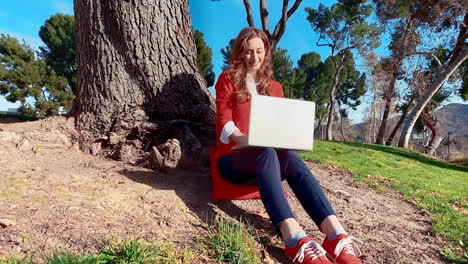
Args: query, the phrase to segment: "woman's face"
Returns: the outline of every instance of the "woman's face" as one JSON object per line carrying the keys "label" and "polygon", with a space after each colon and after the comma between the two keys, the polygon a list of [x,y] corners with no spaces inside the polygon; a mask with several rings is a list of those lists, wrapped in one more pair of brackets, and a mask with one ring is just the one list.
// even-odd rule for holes
{"label": "woman's face", "polygon": [[247,47],[246,54],[244,59],[244,63],[247,67],[247,71],[254,74],[260,68],[263,63],[265,56],[265,47],[263,42],[260,38],[256,37],[247,41]]}

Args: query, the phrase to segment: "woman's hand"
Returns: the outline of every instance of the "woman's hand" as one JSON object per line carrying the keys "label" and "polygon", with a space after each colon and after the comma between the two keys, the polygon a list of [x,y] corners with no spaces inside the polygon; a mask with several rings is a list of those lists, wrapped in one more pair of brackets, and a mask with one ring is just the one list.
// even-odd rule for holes
{"label": "woman's hand", "polygon": [[231,134],[230,139],[234,141],[240,145],[248,144],[247,143],[247,136],[240,132],[240,130],[236,130]]}

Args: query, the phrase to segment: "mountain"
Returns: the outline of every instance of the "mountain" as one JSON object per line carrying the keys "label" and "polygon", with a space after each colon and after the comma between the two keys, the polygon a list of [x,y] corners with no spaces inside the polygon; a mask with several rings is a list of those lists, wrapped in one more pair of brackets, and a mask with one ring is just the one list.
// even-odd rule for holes
{"label": "mountain", "polygon": [[464,137],[468,138],[468,104],[451,103],[445,106],[437,110],[436,110],[435,114],[441,125],[442,130],[446,133],[452,132],[454,136],[459,137]]}

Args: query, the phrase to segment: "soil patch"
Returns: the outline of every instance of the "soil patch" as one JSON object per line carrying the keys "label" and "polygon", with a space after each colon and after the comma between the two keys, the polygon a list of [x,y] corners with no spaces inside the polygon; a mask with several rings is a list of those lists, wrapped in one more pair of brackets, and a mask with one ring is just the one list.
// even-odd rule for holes
{"label": "soil patch", "polygon": [[[156,241],[170,241],[178,247],[196,247],[196,237],[206,232],[205,223],[211,223],[216,215],[236,219],[243,218],[255,226],[259,233],[270,239],[265,251],[278,263],[290,263],[283,255],[281,242],[276,238],[260,200],[238,201],[210,201],[210,177],[208,168],[199,168],[161,173],[86,154],[78,150],[69,138],[74,136],[72,121],[62,117],[32,122],[0,122],[0,221],[5,221],[0,226],[0,257],[16,254],[30,254],[40,256],[45,252],[64,251],[79,253],[96,253],[106,241],[115,238],[125,239],[140,238]],[[440,236],[431,232],[431,218],[426,212],[405,199],[393,189],[376,190],[362,183],[355,183],[350,173],[315,163],[306,163],[322,185],[343,224],[350,234],[364,241],[362,247],[364,263],[443,263],[439,256],[439,250],[448,243]],[[324,238],[292,194],[289,201],[299,221],[306,231],[319,241]]]}

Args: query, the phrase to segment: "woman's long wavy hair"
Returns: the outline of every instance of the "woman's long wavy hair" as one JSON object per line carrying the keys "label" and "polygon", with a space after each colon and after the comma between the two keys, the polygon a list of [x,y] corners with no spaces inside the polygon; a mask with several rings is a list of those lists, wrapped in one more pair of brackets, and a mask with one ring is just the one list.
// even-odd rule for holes
{"label": "woman's long wavy hair", "polygon": [[247,44],[248,40],[258,37],[263,41],[265,48],[265,56],[262,64],[256,73],[257,89],[258,94],[263,95],[270,95],[270,83],[273,78],[273,73],[271,63],[271,46],[267,36],[263,31],[254,27],[247,27],[242,30],[236,38],[230,59],[230,65],[227,69],[229,78],[239,89],[235,94],[236,103],[245,102],[249,97],[249,93],[245,82],[247,74],[247,68],[244,61],[247,53]]}

